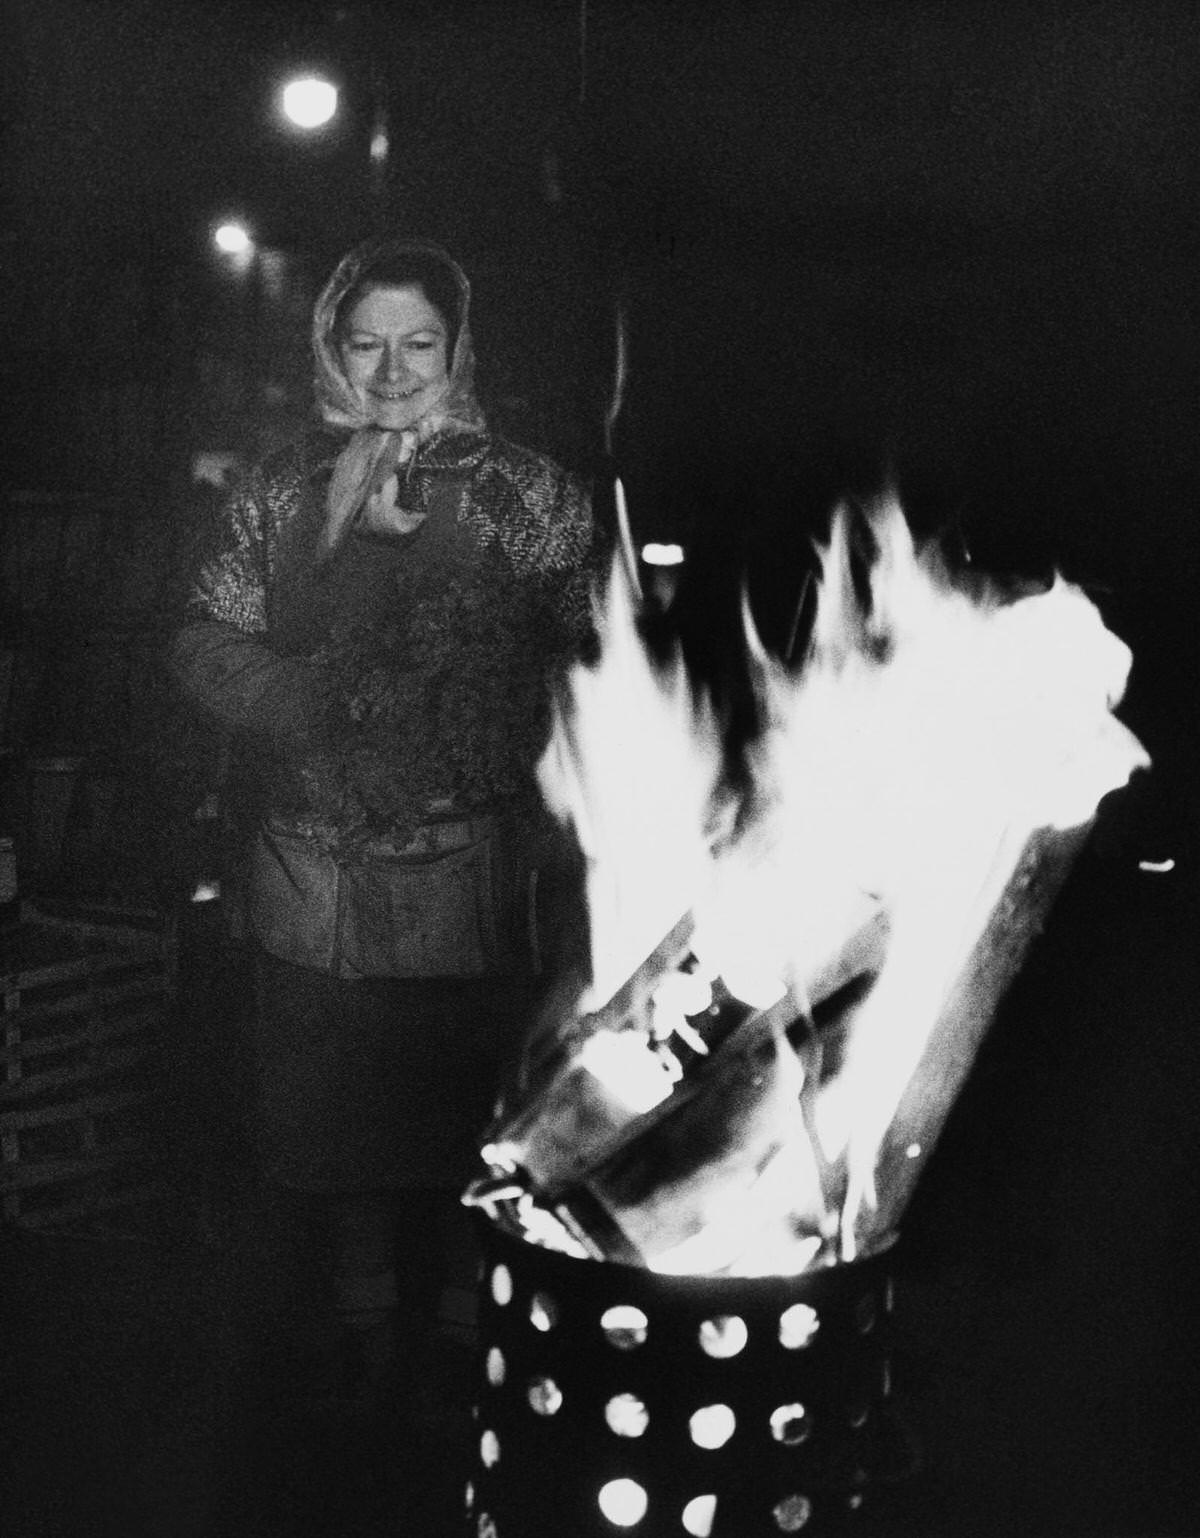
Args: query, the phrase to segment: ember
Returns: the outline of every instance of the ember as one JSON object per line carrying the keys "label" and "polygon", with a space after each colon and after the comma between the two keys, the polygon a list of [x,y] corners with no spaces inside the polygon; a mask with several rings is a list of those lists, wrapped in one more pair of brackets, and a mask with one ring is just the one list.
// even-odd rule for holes
{"label": "ember", "polygon": [[618,559],[600,617],[600,661],[575,671],[539,775],[553,812],[572,826],[586,862],[592,977],[573,1010],[532,1033],[519,1089],[489,1132],[482,1156],[490,1171],[466,1195],[518,1235],[551,1248],[676,1274],[786,1276],[871,1254],[887,1246],[1001,994],[1017,969],[1103,797],[1149,761],[1134,736],[1110,714],[1123,694],[1131,657],[1079,589],[1061,580],[1045,591],[1014,597],[975,578],[949,575],[934,549],[916,549],[898,505],[884,500],[865,516],[875,549],[863,581],[856,581],[849,513],[839,512],[825,550],[812,640],[795,671],[767,655],[747,623],[747,657],[766,724],[750,755],[752,789],[733,793],[711,704],[693,688],[680,657],[659,665],[639,640],[637,590]]}

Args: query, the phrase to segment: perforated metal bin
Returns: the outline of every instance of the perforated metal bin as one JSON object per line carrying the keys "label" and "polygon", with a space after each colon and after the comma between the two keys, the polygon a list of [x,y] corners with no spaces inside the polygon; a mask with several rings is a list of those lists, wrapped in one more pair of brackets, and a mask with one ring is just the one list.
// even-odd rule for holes
{"label": "perforated metal bin", "polygon": [[892,1281],[888,1254],[799,1276],[756,1279],[665,1277],[634,1267],[576,1259],[530,1244],[485,1220],[480,1223],[484,1250],[479,1319],[480,1363],[474,1425],[476,1453],[466,1501],[469,1538],[539,1538],[556,1533],[578,1538],[753,1538],[757,1535],[860,1533],[874,1485],[898,1475],[907,1452],[891,1402]]}

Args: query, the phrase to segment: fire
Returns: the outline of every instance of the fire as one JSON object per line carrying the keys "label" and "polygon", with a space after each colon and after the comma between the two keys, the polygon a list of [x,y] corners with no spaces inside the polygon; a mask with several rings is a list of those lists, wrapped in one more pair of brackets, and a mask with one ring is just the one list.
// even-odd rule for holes
{"label": "fire", "polygon": [[637,599],[628,567],[618,559],[610,581],[607,604],[597,616],[602,658],[595,669],[578,668],[572,677],[570,709],[560,710],[538,775],[543,795],[552,812],[571,824],[588,865],[587,895],[591,937],[592,986],[579,1006],[586,1011],[607,1001],[702,890],[711,868],[710,820],[718,810],[723,761],[711,707],[692,687],[680,660],[661,672],[652,665],[636,629]]}
{"label": "fire", "polygon": [[[770,724],[757,753],[757,772],[774,814],[774,864],[800,895],[788,963],[801,977],[812,964],[807,948],[823,910],[841,913],[863,892],[879,900],[889,919],[886,955],[872,987],[852,1014],[840,1066],[821,1087],[814,1114],[823,1158],[844,1163],[848,1182],[841,1234],[848,1254],[861,1218],[877,1206],[876,1159],[947,1000],[1034,836],[1045,829],[1065,832],[1087,825],[1101,796],[1123,783],[1146,756],[1130,733],[1109,713],[1123,693],[1132,657],[1081,591],[1060,579],[1047,591],[1004,603],[994,591],[969,592],[951,582],[933,550],[917,553],[897,504],[889,501],[870,518],[880,552],[869,574],[870,602],[865,614],[853,595],[847,519],[841,516],[824,556],[821,595],[811,652],[797,680],[760,655],[757,668]],[[938,1129],[924,1127],[896,1129],[907,1145],[930,1147]],[[765,900],[785,903],[782,884]]]}
{"label": "fire", "polygon": [[524,1103],[502,1114],[484,1154],[497,1176],[528,1179],[520,1205],[538,1210],[539,1239],[559,1221],[567,1248],[590,1236],[574,1191],[643,1263],[667,1272],[786,1273],[849,1258],[887,1243],[983,1033],[1102,798],[1149,759],[1112,711],[1123,694],[1132,657],[1079,588],[1059,579],[1047,590],[1015,597],[946,570],[934,548],[917,549],[896,500],[884,499],[864,516],[875,551],[857,582],[850,513],[839,511],[824,549],[812,641],[801,666],[792,670],[765,652],[747,619],[746,654],[765,724],[749,755],[751,790],[733,796],[713,707],[692,685],[681,657],[656,662],[638,636],[636,590],[618,560],[600,614],[600,659],[575,670],[538,775],[549,807],[573,828],[586,861],[592,978],[549,1053],[528,1068]]}

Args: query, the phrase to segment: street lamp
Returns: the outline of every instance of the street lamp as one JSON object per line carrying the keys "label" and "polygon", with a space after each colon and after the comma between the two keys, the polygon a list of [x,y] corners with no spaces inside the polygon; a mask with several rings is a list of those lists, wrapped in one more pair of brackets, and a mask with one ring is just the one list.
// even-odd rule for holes
{"label": "street lamp", "polygon": [[290,122],[303,130],[314,130],[327,124],[336,114],[338,106],[338,91],[335,85],[321,76],[307,75],[292,79],[283,88],[281,95],[282,110]]}
{"label": "street lamp", "polygon": [[213,233],[213,241],[219,251],[232,256],[243,256],[249,253],[253,245],[253,239],[245,225],[236,221],[226,221],[217,226]]}
{"label": "street lamp", "polygon": [[[283,117],[294,127],[307,134],[323,129],[342,111],[339,88],[319,66],[313,70],[295,73],[280,86],[277,101]],[[385,82],[376,65],[370,71],[370,135],[367,146],[369,176],[372,200],[378,211],[386,208],[388,169],[391,147]]]}

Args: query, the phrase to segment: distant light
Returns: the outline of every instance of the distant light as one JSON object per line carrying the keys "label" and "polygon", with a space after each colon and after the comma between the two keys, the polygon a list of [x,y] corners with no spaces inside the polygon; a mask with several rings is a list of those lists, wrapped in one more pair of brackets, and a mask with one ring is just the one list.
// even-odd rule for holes
{"label": "distant light", "polygon": [[684,560],[684,551],[680,544],[651,542],[644,546],[641,553],[642,559],[647,565],[666,567],[681,565]]}
{"label": "distant light", "polygon": [[282,94],[282,105],[285,116],[296,126],[307,130],[321,127],[332,119],[338,108],[338,90],[332,83],[320,77],[310,76],[293,80],[284,87]]}
{"label": "distant light", "polygon": [[209,485],[222,490],[229,484],[237,468],[239,457],[235,451],[217,450],[200,450],[192,458],[191,476],[193,483]]}
{"label": "distant light", "polygon": [[220,882],[206,882],[202,881],[197,884],[190,899],[192,903],[205,903],[219,900],[221,896]]}
{"label": "distant light", "polygon": [[1146,860],[1139,861],[1139,870],[1148,873],[1170,873],[1175,869],[1176,863],[1174,859],[1168,858],[1160,861]]}
{"label": "distant light", "polygon": [[230,255],[241,255],[249,252],[253,244],[252,236],[245,226],[237,222],[227,222],[217,227],[213,236],[214,242],[218,249]]}
{"label": "distant light", "polygon": [[916,1159],[920,1157],[922,1152],[922,1145],[918,1142],[911,1142],[906,1149],[906,1157],[910,1159]]}
{"label": "distant light", "polygon": [[378,166],[383,164],[387,161],[389,153],[389,138],[386,128],[375,128],[369,144],[369,157],[372,163]]}

